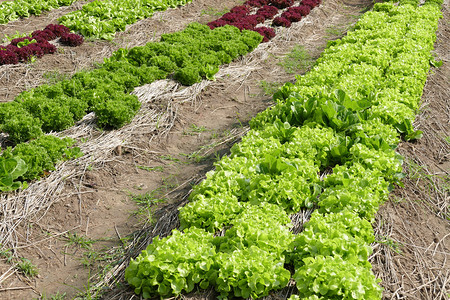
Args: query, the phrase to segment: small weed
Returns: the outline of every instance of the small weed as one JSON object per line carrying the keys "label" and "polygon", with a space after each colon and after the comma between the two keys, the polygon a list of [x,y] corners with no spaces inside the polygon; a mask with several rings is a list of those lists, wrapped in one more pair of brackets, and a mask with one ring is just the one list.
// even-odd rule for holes
{"label": "small weed", "polygon": [[394,195],[395,196],[390,197],[390,200],[395,204],[397,204],[403,201],[403,198],[399,197],[398,197]]}
{"label": "small weed", "polygon": [[326,27],[325,31],[327,35],[327,38],[339,37],[343,35],[346,31],[347,30],[345,27],[331,26],[327,28]]}
{"label": "small weed", "polygon": [[33,277],[37,275],[38,273],[37,267],[33,265],[31,261],[28,259],[24,258],[20,258],[20,260],[17,264],[17,270],[26,276]]}
{"label": "small weed", "polygon": [[197,133],[203,132],[207,130],[206,127],[202,126],[198,126],[194,124],[191,125],[191,130],[194,132],[199,132]]}
{"label": "small weed", "polygon": [[85,249],[90,250],[92,245],[95,241],[88,239],[87,237],[81,236],[76,233],[71,233],[69,231],[66,237],[68,241],[66,244],[66,245],[71,246],[73,245],[78,246]]}
{"label": "small weed", "polygon": [[44,294],[38,299],[40,300],[62,300],[66,299],[66,293],[59,294],[61,293],[57,292],[56,294],[51,296],[47,296]]}
{"label": "small weed", "polygon": [[54,84],[60,81],[62,81],[69,78],[68,77],[66,74],[63,74],[58,71],[48,71],[44,73],[43,76],[47,81],[48,84]]}
{"label": "small weed", "polygon": [[222,137],[229,137],[231,134],[231,130],[227,129],[228,130],[224,130],[222,134]]}
{"label": "small weed", "polygon": [[133,188],[137,190],[141,190],[144,188],[142,186],[134,185]]}
{"label": "small weed", "polygon": [[236,114],[236,120],[237,120],[239,124],[239,128],[243,128],[244,126],[240,119],[240,115],[238,111]]}
{"label": "small weed", "polygon": [[150,191],[143,194],[130,194],[131,199],[137,203],[138,205],[147,207],[148,208],[154,205],[154,204],[163,202],[166,200],[158,198],[157,195],[159,193],[160,189],[156,189],[151,191]]}
{"label": "small weed", "polygon": [[180,163],[181,163],[181,160],[170,155],[163,155],[162,154],[161,159],[175,162]]}
{"label": "small weed", "polygon": [[160,186],[160,188],[147,192],[143,194],[134,194],[130,193],[131,199],[136,202],[139,207],[134,213],[135,215],[140,217],[143,221],[151,221],[153,217],[152,209],[156,204],[160,203],[165,202],[165,199],[159,197],[159,196],[164,188]]}
{"label": "small weed", "polygon": [[263,79],[260,83],[260,87],[263,89],[265,97],[266,96],[267,96],[275,94],[282,85],[282,83],[276,82],[268,82],[264,80]]}
{"label": "small weed", "polygon": [[379,239],[376,239],[375,242],[381,244],[385,245],[393,251],[399,254],[401,254],[402,253],[401,248],[400,250],[401,245],[400,243],[393,240],[389,237],[385,236],[380,236]]}
{"label": "small weed", "polygon": [[207,131],[207,128],[203,126],[198,126],[194,124],[191,124],[191,125],[188,129],[183,131],[183,135],[191,135],[189,136],[196,135],[197,133],[201,133]]}
{"label": "small weed", "polygon": [[304,71],[311,66],[313,62],[309,53],[305,50],[303,46],[297,45],[284,57],[282,61],[277,64],[284,68],[286,72],[290,74],[297,73],[301,71]]}
{"label": "small weed", "polygon": [[161,189],[163,189],[167,192],[170,189],[176,188],[179,185],[177,180],[175,176],[176,175],[170,175],[166,177],[163,177],[162,180],[162,185]]}
{"label": "small weed", "polygon": [[219,152],[215,152],[214,157],[215,162],[219,162],[221,160],[221,156]]}
{"label": "small weed", "polygon": [[188,154],[182,153],[181,155],[185,156],[187,158],[192,161],[196,163],[198,163],[204,160],[206,158],[203,156],[199,154],[200,150],[198,151],[196,151],[190,154]]}
{"label": "small weed", "polygon": [[410,179],[428,179],[432,185],[433,188],[437,188],[434,183],[433,177],[438,177],[436,176],[428,173],[426,169],[415,162],[409,159],[408,163],[409,173],[408,175]]}
{"label": "small weed", "polygon": [[82,257],[81,262],[85,268],[90,268],[94,266],[96,262],[102,261],[106,259],[99,252],[95,251],[88,251],[83,254],[83,259]]}
{"label": "small weed", "polygon": [[164,171],[164,167],[162,166],[148,167],[150,166],[136,166],[140,169],[150,172],[155,171],[159,172],[163,172]]}
{"label": "small weed", "polygon": [[450,143],[450,136],[448,136],[443,139],[446,141],[449,145]]}
{"label": "small weed", "polygon": [[74,286],[68,285],[78,291],[78,293],[73,299],[93,300],[100,299],[101,297],[101,291],[100,289],[96,287],[91,285],[91,276],[90,271],[89,269],[88,280],[87,285],[83,285],[83,289]]}
{"label": "small weed", "polygon": [[29,36],[32,34],[22,33],[16,30],[16,33],[12,35],[5,35],[5,36],[0,42],[0,44],[5,44],[11,42],[12,39],[24,37]]}
{"label": "small weed", "polygon": [[432,179],[437,176],[428,173],[426,169],[418,164],[411,160],[409,160],[408,163],[409,174],[408,175],[410,179],[424,180],[429,183],[431,189],[434,190],[438,190],[438,186],[436,184],[435,180]]}
{"label": "small weed", "polygon": [[225,8],[225,9],[220,10],[216,8],[209,8],[201,11],[201,16],[205,15],[214,16],[221,16],[228,12],[229,12],[229,10]]}
{"label": "small weed", "polygon": [[211,139],[215,139],[219,138],[219,133],[217,132],[213,132],[211,135]]}
{"label": "small weed", "polygon": [[4,258],[4,260],[5,258],[7,263],[11,263],[13,259],[13,254],[11,250],[9,249],[5,249],[7,250],[1,250],[0,253],[0,257]]}

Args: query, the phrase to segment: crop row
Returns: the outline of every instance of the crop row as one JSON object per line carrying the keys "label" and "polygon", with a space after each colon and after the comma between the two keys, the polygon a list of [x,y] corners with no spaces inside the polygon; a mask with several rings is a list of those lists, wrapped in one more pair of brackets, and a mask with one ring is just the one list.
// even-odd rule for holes
{"label": "crop row", "polygon": [[6,64],[16,64],[20,62],[28,62],[34,57],[39,58],[46,54],[52,54],[56,52],[56,46],[48,42],[59,37],[62,44],[70,46],[78,46],[82,44],[84,40],[83,37],[77,34],[70,33],[70,29],[62,25],[50,24],[43,30],[37,30],[33,32],[28,36],[12,39],[10,44],[6,46],[0,46],[0,66]]}
{"label": "crop row", "polygon": [[[320,4],[321,0],[304,0],[297,6],[293,6],[295,0],[248,0],[242,5],[234,7],[227,13],[218,19],[207,24],[212,29],[227,25],[231,25],[243,30],[251,30],[259,32],[260,34],[264,36],[263,42],[267,42],[276,35],[272,28],[258,25],[272,19],[272,26],[277,26],[290,27],[292,22],[299,22],[303,17],[308,15],[312,9]],[[279,10],[284,10],[280,16],[275,17],[279,12]],[[258,8],[255,13],[254,10],[255,8]]]}
{"label": "crop row", "polygon": [[76,73],[71,79],[64,80],[52,85],[44,85],[22,93],[12,102],[0,103],[0,127],[2,132],[8,134],[9,141],[17,145],[40,137],[46,132],[63,130],[72,126],[89,112],[95,112],[98,126],[109,128],[119,128],[131,121],[141,106],[137,97],[129,94],[134,88],[170,76],[187,85],[191,85],[203,78],[213,79],[221,64],[230,63],[233,59],[252,51],[262,41],[262,35],[252,31],[241,31],[232,25],[211,30],[208,26],[192,22],[184,31],[163,35],[160,42],[151,42],[146,45],[129,49],[120,49],[116,52],[95,70]]}
{"label": "crop row", "polygon": [[0,24],[4,24],[19,18],[23,18],[28,17],[32,15],[39,15],[43,12],[52,10],[61,6],[67,6],[71,4],[77,0],[15,0],[13,1],[6,1],[0,2]]}
{"label": "crop row", "polygon": [[155,11],[164,11],[169,8],[173,8],[187,4],[191,0],[105,0],[103,1],[94,1],[83,6],[82,9],[65,15],[58,19],[59,23],[65,25],[73,31],[81,33],[85,37],[89,37],[109,40],[113,39],[116,32],[125,30],[126,25],[132,24],[142,19],[148,18],[152,16]]}
{"label": "crop row", "polygon": [[0,192],[5,192],[28,187],[26,182],[43,176],[47,172],[55,170],[55,165],[59,162],[76,158],[83,155],[78,147],[73,147],[75,140],[68,138],[61,139],[51,135],[44,135],[28,143],[24,143],[17,145],[14,149],[7,147],[0,156]]}
{"label": "crop row", "polygon": [[71,126],[88,112],[95,111],[99,126],[118,128],[129,122],[141,105],[136,97],[129,94],[135,87],[165,78],[171,74],[182,83],[190,85],[201,80],[202,77],[212,78],[217,71],[220,64],[229,63],[234,59],[251,51],[259,44],[262,38],[259,34],[251,31],[239,31],[236,27],[229,26],[211,30],[205,25],[192,23],[184,31],[163,35],[160,42],[151,42],[146,45],[129,49],[120,49],[96,69],[77,73],[70,79],[61,81],[53,85],[44,85],[22,93],[12,102],[1,104],[0,123],[2,131],[9,134],[10,141],[17,144],[40,136],[42,132],[61,131]]}
{"label": "crop row", "polygon": [[[414,131],[412,125],[428,72],[442,2],[431,0],[421,7],[409,0],[404,5],[396,6],[389,3],[376,4],[373,11],[367,12],[345,38],[330,42],[312,70],[292,84],[287,84],[273,97],[279,101],[276,106],[261,113],[251,121],[251,130],[241,142],[233,146],[230,156],[221,159],[203,182],[194,188],[188,204],[180,209],[180,230],[174,230],[171,236],[161,239],[157,238],[126,268],[125,279],[145,299],[157,294],[163,297],[213,286],[223,300],[233,296],[258,298],[267,295],[271,290],[284,287],[291,277],[295,279],[301,299],[381,299],[381,290],[368,262],[374,235],[370,224],[380,204],[386,201],[389,192],[402,177],[402,158],[395,151],[402,135],[405,140],[419,138],[422,133]],[[295,236],[290,230],[291,224],[289,216],[305,208],[317,208],[302,232]],[[287,263],[296,269],[293,275],[284,267]]]}
{"label": "crop row", "polygon": [[[219,65],[231,62],[234,58],[252,51],[260,42],[265,33],[255,29],[259,34],[228,26],[212,31],[206,26],[193,23],[183,31],[162,36],[161,42],[149,44],[131,49],[119,49],[96,70],[78,73],[68,80],[61,81],[55,85],[44,85],[21,94],[13,102],[0,104],[0,125],[1,131],[8,134],[9,141],[17,145],[43,136],[43,132],[60,131],[71,126],[89,112],[96,112],[97,124],[102,127],[118,128],[129,122],[139,109],[140,104],[136,97],[128,94],[134,87],[152,82],[170,75],[185,85],[190,85],[204,78],[214,80],[214,74],[218,72]],[[82,36],[69,33],[69,29],[63,25],[50,24],[43,31],[37,30],[28,37],[13,39],[9,45],[0,49],[0,64],[15,63],[28,60],[32,56],[41,56],[46,53],[52,53],[57,49],[47,41],[60,36],[60,41],[75,46],[83,42]],[[48,164],[48,160],[26,160],[28,170],[40,170],[40,174],[55,167]],[[85,6],[84,11],[97,12],[99,17],[102,12],[109,10],[108,2],[95,2]],[[279,7],[286,7],[284,3],[259,0],[259,3],[248,1],[247,6],[262,6],[270,4]],[[19,166],[23,156],[16,151],[16,163],[11,165],[4,173],[7,178],[12,178],[12,166]],[[15,172],[14,179],[27,180],[36,179],[38,175],[29,176],[29,171],[25,175]],[[19,186],[17,181],[8,180],[8,189],[14,189]]]}

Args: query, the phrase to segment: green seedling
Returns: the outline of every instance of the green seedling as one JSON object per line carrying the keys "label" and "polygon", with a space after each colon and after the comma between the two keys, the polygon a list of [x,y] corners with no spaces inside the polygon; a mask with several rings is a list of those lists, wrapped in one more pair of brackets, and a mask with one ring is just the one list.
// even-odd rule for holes
{"label": "green seedling", "polygon": [[65,74],[63,74],[58,71],[48,71],[44,73],[43,76],[47,81],[48,84],[56,84],[57,82],[65,80],[69,78],[69,76]]}
{"label": "green seedling", "polygon": [[94,241],[87,238],[88,237],[81,236],[76,233],[72,233],[68,232],[67,236],[66,234],[66,239],[69,241],[65,244],[68,246],[72,246],[72,245],[81,247],[82,248],[89,250],[94,242]]}
{"label": "green seedling", "polygon": [[162,180],[162,185],[161,189],[163,189],[167,192],[170,189],[176,188],[178,186],[178,182],[175,176],[174,175],[170,175],[166,177],[163,177]]}
{"label": "green seedling", "polygon": [[150,172],[155,171],[159,172],[163,172],[164,171],[164,167],[162,166],[148,167],[150,166],[136,166],[140,169]]}
{"label": "green seedling", "polygon": [[9,249],[4,249],[6,250],[1,250],[0,253],[0,257],[4,259],[6,259],[7,264],[8,263],[11,263],[13,259],[13,254],[11,250]]}
{"label": "green seedling", "polygon": [[148,207],[152,206],[157,203],[161,203],[165,201],[164,199],[161,199],[156,196],[160,193],[161,188],[159,188],[143,194],[130,194],[131,199],[139,205]]}
{"label": "green seedling", "polygon": [[142,217],[142,221],[151,221],[153,217],[152,209],[156,204],[165,202],[166,200],[162,198],[158,197],[163,189],[163,187],[141,194],[134,194],[130,193],[131,198],[139,207],[134,213],[134,215]]}
{"label": "green seedling", "polygon": [[345,29],[334,26],[328,28],[324,31],[327,33],[328,37],[337,37],[343,35],[345,31]]}
{"label": "green seedling", "polygon": [[221,16],[228,12],[229,10],[225,8],[225,9],[220,10],[216,8],[209,8],[201,11],[201,16],[205,15],[214,16]]}
{"label": "green seedling", "polygon": [[38,299],[40,300],[62,300],[66,299],[66,293],[59,294],[61,293],[57,292],[56,294],[51,296],[47,296],[44,294]]}
{"label": "green seedling", "polygon": [[262,88],[264,92],[264,96],[267,96],[275,94],[282,85],[282,83],[276,82],[268,82],[264,80],[263,79],[260,83],[260,87]]}
{"label": "green seedling", "polygon": [[219,133],[217,132],[213,132],[211,135],[211,139],[215,139],[219,138]]}
{"label": "green seedling", "polygon": [[181,160],[177,158],[170,155],[163,155],[162,154],[161,159],[174,162],[181,163]]}
{"label": "green seedling", "polygon": [[188,129],[183,131],[183,135],[190,135],[190,136],[207,131],[207,128],[203,126],[198,126],[194,124],[191,124],[191,125]]}
{"label": "green seedling", "polygon": [[34,266],[30,260],[25,258],[20,258],[19,262],[17,264],[17,270],[27,277],[33,277],[37,276],[38,272],[38,270],[36,266]]}
{"label": "green seedling", "polygon": [[393,240],[389,237],[385,236],[380,236],[379,239],[376,239],[375,242],[381,244],[385,245],[393,251],[397,253],[397,254],[401,254],[402,252],[400,248],[401,248],[402,244]]}
{"label": "green seedling", "polygon": [[196,163],[198,163],[204,160],[205,158],[205,156],[202,156],[199,152],[201,151],[196,151],[190,154],[186,154],[184,153],[180,154],[184,156],[187,158],[192,161]]}
{"label": "green seedling", "polygon": [[281,66],[285,69],[286,73],[292,74],[304,71],[312,65],[313,61],[310,56],[308,52],[304,48],[304,47],[300,45],[296,45],[290,52],[277,64]]}

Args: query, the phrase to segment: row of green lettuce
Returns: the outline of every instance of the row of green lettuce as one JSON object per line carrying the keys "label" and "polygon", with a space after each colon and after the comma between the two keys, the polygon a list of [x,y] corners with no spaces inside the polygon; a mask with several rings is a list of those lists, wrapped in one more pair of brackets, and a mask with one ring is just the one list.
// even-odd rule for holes
{"label": "row of green lettuce", "polygon": [[126,25],[133,24],[142,19],[148,18],[152,16],[155,11],[162,11],[189,3],[192,0],[104,0],[102,1],[94,1],[84,5],[81,10],[74,11],[59,18],[59,23],[68,27],[73,31],[78,32],[85,37],[96,38],[110,40],[114,38],[116,32],[125,30]]}
{"label": "row of green lettuce", "polygon": [[4,150],[0,156],[0,192],[6,192],[27,187],[27,182],[45,176],[47,172],[55,170],[55,165],[61,162],[83,156],[80,148],[74,147],[75,140],[68,138],[59,138],[52,135],[44,135],[28,143],[22,143],[13,148],[10,147]]}
{"label": "row of green lettuce", "polygon": [[[90,112],[94,112],[97,119],[97,126],[105,128],[119,128],[130,122],[138,111],[141,105],[136,96],[129,94],[134,88],[164,78],[173,78],[186,85],[191,85],[205,78],[213,79],[221,64],[225,64],[242,55],[249,53],[258,46],[263,37],[258,33],[253,31],[241,31],[233,26],[225,26],[212,30],[207,26],[192,22],[183,31],[162,35],[160,42],[151,42],[145,45],[128,49],[120,49],[94,70],[78,72],[69,79],[50,85],[46,84],[22,93],[11,102],[0,103],[0,132],[7,134],[7,139],[12,145],[16,145],[15,150],[6,150],[2,156],[13,159],[9,153],[13,153],[16,158],[24,160],[28,167],[27,173],[21,175],[17,172],[12,172],[13,164],[4,169],[4,174],[8,174],[6,182],[11,183],[9,191],[21,186],[19,180],[28,180],[35,179],[36,170],[54,170],[41,160],[27,159],[18,149],[28,141],[38,139],[46,133],[63,130],[72,126]],[[22,164],[17,160],[15,169]],[[59,151],[62,154],[70,148]]]}
{"label": "row of green lettuce", "polygon": [[21,18],[25,18],[34,15],[38,16],[44,12],[64,6],[70,5],[77,0],[16,0],[12,1],[6,1],[0,2],[0,24],[10,23],[8,22]]}
{"label": "row of green lettuce", "polygon": [[[101,1],[93,1],[84,5],[82,9],[74,11],[63,16],[58,19],[59,23],[66,26],[72,30],[78,32],[84,36],[90,38],[96,38],[109,40],[113,39],[117,31],[124,31],[126,26],[135,23],[140,20],[151,17],[155,11],[164,11],[170,8],[175,8],[179,6],[186,5],[191,0],[162,0],[158,1],[154,0],[105,0]],[[78,0],[16,0],[0,2],[0,24],[4,24],[17,19],[29,17],[33,15],[39,16],[43,12],[71,4]]]}
{"label": "row of green lettuce", "polygon": [[[251,129],[241,142],[232,147],[230,156],[223,157],[203,182],[193,188],[189,203],[178,211],[181,227],[166,238],[156,238],[126,269],[125,278],[137,294],[147,298],[157,295],[164,297],[214,287],[220,299],[239,297],[256,299],[268,295],[271,290],[283,288],[293,277],[299,293],[291,299],[381,299],[382,291],[368,261],[374,236],[371,224],[380,205],[387,200],[389,191],[402,179],[402,158],[395,151],[401,137],[407,140],[421,137],[412,127],[427,76],[442,2],[430,1],[419,7],[416,2],[409,0],[403,4],[377,3],[372,11],[366,13],[346,37],[331,42],[310,72],[303,76],[298,76],[295,84],[286,83],[274,97],[279,103],[251,120]],[[316,208],[300,234],[292,234],[290,216],[306,208]]]}

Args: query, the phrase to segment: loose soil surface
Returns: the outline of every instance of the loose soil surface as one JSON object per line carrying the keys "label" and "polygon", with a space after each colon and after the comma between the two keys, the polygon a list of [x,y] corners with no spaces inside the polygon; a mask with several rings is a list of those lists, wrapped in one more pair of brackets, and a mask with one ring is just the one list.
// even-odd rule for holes
{"label": "loose soil surface", "polygon": [[[0,262],[0,299],[46,299],[59,293],[70,299],[94,286],[99,278],[108,286],[114,280],[108,280],[110,264],[125,256],[123,249],[133,241],[132,233],[151,225],[149,218],[155,223],[161,216],[173,216],[192,185],[200,181],[216,159],[227,153],[231,146],[247,131],[247,121],[272,104],[270,93],[282,83],[296,80],[294,75],[304,72],[320,54],[328,41],[344,34],[362,12],[371,7],[372,2],[367,0],[326,0],[306,18],[289,28],[277,28],[277,37],[268,43],[262,44],[252,53],[222,68],[215,82],[203,82],[190,88],[184,88],[166,81],[135,89],[140,98],[150,99],[134,122],[118,131],[104,133],[87,124],[66,132],[70,135],[92,141],[92,159],[64,165],[76,175],[68,176],[57,192],[52,191],[36,212],[18,222],[5,248],[13,247],[14,261],[21,257],[31,260],[38,270],[38,277],[30,278],[17,271],[4,258]],[[445,62],[443,67],[433,70],[424,92],[424,110],[418,118],[417,127],[425,132],[424,138],[415,143],[403,143],[398,151],[406,157],[405,170],[410,175],[405,181],[405,188],[395,190],[392,200],[380,209],[375,229],[381,243],[377,243],[372,258],[375,274],[382,279],[386,299],[444,299],[449,291],[450,269],[446,259],[449,252],[448,191],[449,149],[449,107],[448,6],[444,8],[446,16],[440,24],[436,55]],[[0,101],[10,101],[23,90],[90,68],[121,47],[132,47],[158,40],[162,34],[181,30],[192,21],[204,23],[217,18],[216,14],[237,5],[238,1],[198,0],[183,7],[156,14],[129,27],[111,42],[89,41],[80,47],[72,48],[58,45],[58,53],[46,56],[30,65],[0,66]],[[64,14],[81,6],[80,2],[70,7],[58,9],[39,17],[34,17],[0,26],[0,37],[18,30],[27,32],[42,28]],[[302,64],[284,59],[296,45],[302,45],[308,56]],[[126,288],[106,290],[104,299],[130,299],[133,292]],[[151,216],[135,202],[139,194],[154,202]],[[177,226],[175,217],[166,227],[157,229],[164,233]],[[108,275],[91,278],[95,273],[103,271]],[[107,137],[113,137],[114,142],[103,145]],[[49,185],[49,178],[36,185]],[[279,64],[294,66],[293,71]],[[204,296],[193,295],[197,299]]]}

